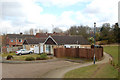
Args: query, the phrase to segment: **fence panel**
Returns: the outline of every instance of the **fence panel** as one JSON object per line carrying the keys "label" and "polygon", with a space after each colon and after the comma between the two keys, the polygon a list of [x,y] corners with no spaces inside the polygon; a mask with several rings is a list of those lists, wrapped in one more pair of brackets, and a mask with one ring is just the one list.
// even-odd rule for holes
{"label": "fence panel", "polygon": [[[94,53],[94,48],[89,49],[87,48],[58,48],[54,49],[54,56],[59,58],[66,57],[73,57],[76,58],[74,57],[82,58],[93,59]],[[103,48],[95,48],[95,53],[96,59],[101,59],[102,56],[103,58]]]}

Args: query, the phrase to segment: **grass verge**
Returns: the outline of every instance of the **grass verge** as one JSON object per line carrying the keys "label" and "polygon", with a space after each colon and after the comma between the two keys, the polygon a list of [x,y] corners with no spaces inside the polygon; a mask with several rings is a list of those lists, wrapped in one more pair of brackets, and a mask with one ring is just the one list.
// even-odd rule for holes
{"label": "grass verge", "polygon": [[101,64],[99,65],[93,65],[89,66],[76,69],[66,73],[64,77],[67,78],[116,78],[118,76],[117,71],[114,67],[109,64],[103,64],[105,65]]}
{"label": "grass verge", "polygon": [[3,57],[7,57],[9,55],[15,56],[17,54],[13,53],[5,53],[1,54],[2,56]]}
{"label": "grass verge", "polygon": [[[79,68],[68,72],[63,76],[66,78],[117,78],[118,76],[118,70],[114,68],[111,64],[107,63],[105,64],[93,65],[85,67]],[[113,62],[116,64],[118,64],[118,46],[105,46],[104,49],[105,52],[109,54],[113,57]]]}
{"label": "grass verge", "polygon": [[113,62],[116,64],[118,64],[118,46],[104,46],[104,52],[105,52],[109,54],[113,57]]}

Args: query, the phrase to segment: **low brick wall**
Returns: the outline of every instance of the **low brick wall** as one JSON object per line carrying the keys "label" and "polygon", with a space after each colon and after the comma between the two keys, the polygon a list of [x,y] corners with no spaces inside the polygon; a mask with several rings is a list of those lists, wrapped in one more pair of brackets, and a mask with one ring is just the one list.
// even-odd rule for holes
{"label": "low brick wall", "polygon": [[[54,56],[58,58],[67,57],[73,57],[76,58],[74,57],[78,58],[76,57],[80,58],[93,59],[94,53],[94,48],[89,48],[91,49],[85,48],[57,48],[55,49],[54,50]],[[95,53],[96,59],[101,59],[103,56],[103,48],[95,48]]]}

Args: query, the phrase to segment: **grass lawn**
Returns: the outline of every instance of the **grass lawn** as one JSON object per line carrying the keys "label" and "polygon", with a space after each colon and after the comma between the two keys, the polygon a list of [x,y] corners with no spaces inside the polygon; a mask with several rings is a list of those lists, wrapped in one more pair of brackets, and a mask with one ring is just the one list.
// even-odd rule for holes
{"label": "grass lawn", "polygon": [[[7,54],[2,54],[2,57],[8,57],[6,56],[11,55],[15,58],[11,59],[14,61],[26,61],[24,60],[28,57],[32,57],[36,59],[36,57],[40,57],[42,55],[36,54],[33,53],[33,54],[20,55],[16,55],[15,53],[5,53]],[[47,59],[52,59],[52,57],[47,57]]]}
{"label": "grass lawn", "polygon": [[27,54],[27,55],[15,56],[13,60],[20,60],[24,61],[27,57],[32,57],[37,58],[35,57],[40,57],[40,55],[36,54]]}
{"label": "grass lawn", "polygon": [[[66,78],[117,78],[118,76],[118,70],[114,68],[111,64],[107,63],[105,64],[93,65],[81,68],[80,68],[70,71],[63,76]],[[104,49],[105,52],[109,54],[113,57],[113,60],[117,65],[118,61],[118,46],[105,46]]]}
{"label": "grass lawn", "polygon": [[102,64],[100,65],[93,65],[89,66],[76,69],[71,71],[67,73],[66,73],[64,77],[67,78],[114,78],[118,76],[116,68],[115,70],[114,67],[109,64],[103,64],[105,65]]}
{"label": "grass lawn", "polygon": [[1,54],[2,56],[3,57],[7,57],[8,55],[12,55],[13,56],[17,54],[14,53],[5,53]]}
{"label": "grass lawn", "polygon": [[118,46],[104,46],[104,52],[105,52],[109,54],[113,57],[113,60],[115,64],[118,64]]}

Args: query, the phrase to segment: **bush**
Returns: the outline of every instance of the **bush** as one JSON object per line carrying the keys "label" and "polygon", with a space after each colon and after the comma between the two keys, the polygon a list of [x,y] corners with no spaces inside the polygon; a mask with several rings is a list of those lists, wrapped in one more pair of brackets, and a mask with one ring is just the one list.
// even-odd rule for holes
{"label": "bush", "polygon": [[115,63],[113,62],[112,61],[112,66],[116,67],[115,66]]}
{"label": "bush", "polygon": [[115,68],[119,69],[120,68],[119,64],[115,64]]}
{"label": "bush", "polygon": [[12,55],[8,55],[6,59],[9,60],[13,59],[13,56]]}
{"label": "bush", "polygon": [[110,62],[111,66],[113,62],[111,59]]}
{"label": "bush", "polygon": [[40,55],[40,59],[47,59],[47,55],[48,54],[44,53]]}
{"label": "bush", "polygon": [[53,57],[48,57],[49,59],[53,59]]}
{"label": "bush", "polygon": [[102,40],[101,42],[100,40],[100,45],[103,45],[108,44],[108,40]]}
{"label": "bush", "polygon": [[36,60],[41,60],[41,58],[40,57],[36,57]]}
{"label": "bush", "polygon": [[28,57],[24,60],[29,61],[35,60],[35,58],[33,57]]}

